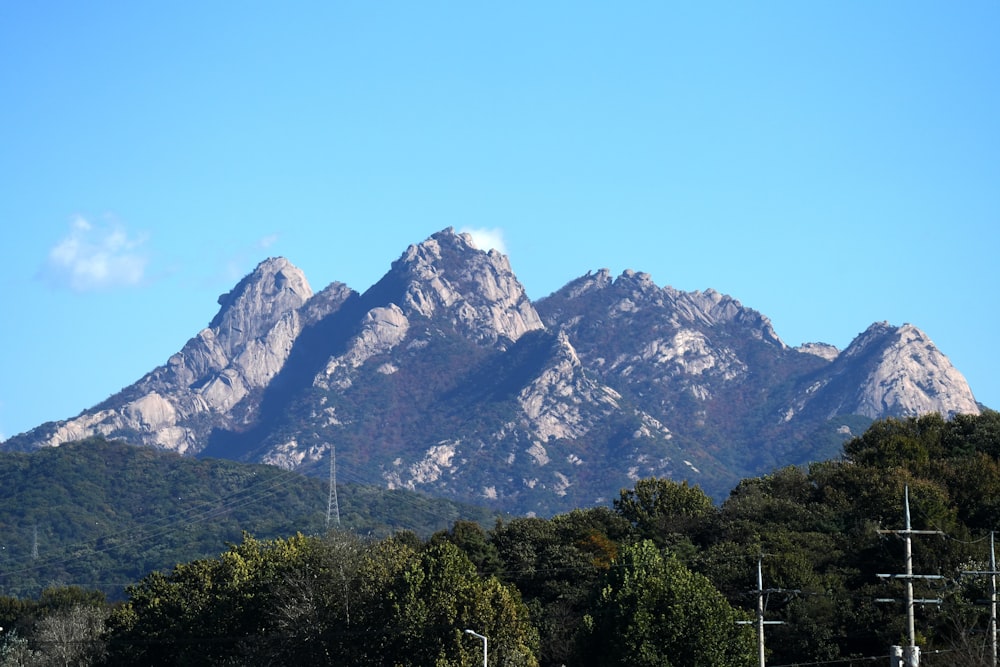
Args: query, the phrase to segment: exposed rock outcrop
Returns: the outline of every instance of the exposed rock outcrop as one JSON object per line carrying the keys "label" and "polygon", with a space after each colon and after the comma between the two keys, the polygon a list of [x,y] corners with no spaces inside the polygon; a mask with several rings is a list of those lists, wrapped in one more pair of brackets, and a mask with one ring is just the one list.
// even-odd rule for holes
{"label": "exposed rock outcrop", "polygon": [[845,359],[873,357],[875,363],[864,365],[868,370],[858,390],[855,402],[844,406],[843,410],[877,419],[886,416],[904,417],[936,412],[948,417],[958,414],[979,414],[980,410],[964,377],[938,349],[925,333],[911,324],[895,327],[883,322],[874,324],[857,338],[843,353]]}
{"label": "exposed rock outcrop", "polygon": [[520,283],[513,274],[508,258],[495,250],[484,252],[477,250],[469,234],[455,234],[450,228],[434,235],[421,244],[410,246],[400,259],[393,264],[389,279],[404,284],[401,308],[406,315],[417,314],[427,318],[446,317],[472,338],[489,343],[517,340],[526,332],[543,328],[543,324]]}
{"label": "exposed rock outcrop", "polygon": [[557,337],[556,348],[550,362],[518,395],[518,402],[522,411],[524,425],[540,448],[551,439],[574,439],[584,436],[594,426],[593,415],[585,415],[583,407],[604,406],[603,413],[597,417],[605,417],[612,411],[620,409],[618,393],[587,378],[582,372],[581,363],[566,334],[561,332]]}
{"label": "exposed rock outcrop", "polygon": [[805,343],[795,349],[806,354],[811,354],[822,358],[831,361],[835,360],[840,353],[839,349],[832,345],[824,343],[812,342],[814,343]]}

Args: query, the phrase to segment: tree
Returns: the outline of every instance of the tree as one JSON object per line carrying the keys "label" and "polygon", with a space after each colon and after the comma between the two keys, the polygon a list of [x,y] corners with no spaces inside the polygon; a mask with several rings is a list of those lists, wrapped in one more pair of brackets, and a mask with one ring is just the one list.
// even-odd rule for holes
{"label": "tree", "polygon": [[919,470],[931,460],[945,455],[944,442],[945,437],[950,428],[948,423],[936,412],[920,416],[903,419],[890,418],[874,422],[861,436],[852,439],[844,447],[845,455],[853,462],[864,465],[875,465],[886,468],[907,467]]}
{"label": "tree", "polygon": [[506,522],[499,522],[491,532],[491,539],[502,564],[501,577],[519,590],[531,614],[532,621],[541,637],[539,659],[542,665],[571,664],[583,620],[600,579],[618,553],[619,542],[631,535],[631,525],[608,508],[593,508],[586,510],[575,510],[548,520],[539,518],[519,518]]}
{"label": "tree", "polygon": [[77,604],[68,608],[58,610],[42,618],[37,624],[32,641],[37,645],[41,656],[40,664],[45,664],[64,667],[74,666],[81,667],[94,664],[104,656],[105,644],[101,637],[108,611],[100,607]]}
{"label": "tree", "polygon": [[944,446],[947,452],[964,452],[970,454],[974,452],[980,452],[986,454],[995,459],[1000,458],[1000,412],[993,410],[986,409],[979,415],[956,415],[949,423],[949,428],[944,439]]}
{"label": "tree", "polygon": [[269,600],[265,626],[269,631],[258,651],[258,656],[265,656],[274,664],[303,664],[314,665],[335,664],[340,660],[347,660],[352,651],[352,632],[357,628],[362,609],[368,602],[358,593],[359,583],[358,572],[368,545],[351,533],[332,531],[323,537],[305,540],[297,550],[288,553],[276,568],[270,581],[265,583],[265,598]]}
{"label": "tree", "polygon": [[0,644],[0,667],[26,667],[37,664],[41,660],[40,653],[35,651],[31,648],[27,639],[19,635],[15,629],[3,634]]}
{"label": "tree", "polygon": [[109,622],[111,662],[117,664],[158,665],[217,665],[229,661],[250,662],[250,656],[259,654],[273,628],[272,610],[274,606],[273,582],[282,580],[282,571],[306,553],[313,539],[297,535],[286,540],[260,541],[244,534],[244,540],[216,558],[199,560],[178,565],[168,574],[154,572],[127,589],[129,601],[113,613]]}
{"label": "tree", "polygon": [[455,522],[449,531],[440,531],[431,537],[431,545],[444,541],[451,542],[460,548],[483,575],[496,574],[501,568],[500,558],[495,545],[491,543],[485,530],[476,522],[461,520]]}
{"label": "tree", "polygon": [[748,667],[753,664],[755,655],[752,634],[736,623],[740,616],[706,578],[690,571],[674,555],[663,556],[650,540],[623,548],[617,566],[609,570],[592,615],[587,619],[590,630],[589,650],[582,658],[587,665],[636,665],[642,667]]}
{"label": "tree", "polygon": [[471,643],[463,630],[472,629],[489,638],[491,662],[498,665],[537,667],[538,634],[530,624],[527,611],[516,591],[503,585],[496,577],[480,578],[468,558],[453,544],[445,542],[427,547],[403,573],[389,594],[395,617],[393,636],[389,643],[388,654],[396,664],[434,665],[438,667],[457,667],[473,663],[481,648]]}
{"label": "tree", "polygon": [[712,512],[713,506],[711,499],[697,486],[691,486],[685,481],[679,483],[665,478],[645,478],[637,481],[633,489],[623,489],[614,504],[616,510],[625,518],[637,526],[643,526],[661,518],[687,517],[700,518]]}
{"label": "tree", "polygon": [[633,489],[623,489],[614,503],[615,510],[635,527],[641,538],[653,540],[662,546],[668,546],[681,557],[689,558],[695,550],[694,543],[700,539],[700,534],[715,516],[716,511],[712,501],[699,486],[691,486],[685,481],[680,483],[664,478],[645,478],[637,481]]}

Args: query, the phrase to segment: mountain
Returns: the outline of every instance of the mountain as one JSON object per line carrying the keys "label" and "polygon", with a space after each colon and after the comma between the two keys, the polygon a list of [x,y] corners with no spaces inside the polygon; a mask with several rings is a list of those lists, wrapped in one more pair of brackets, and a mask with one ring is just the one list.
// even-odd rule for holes
{"label": "mountain", "polygon": [[28,450],[98,435],[184,453],[298,467],[319,459],[335,445],[339,464],[359,481],[485,503],[506,511],[546,514],[608,502],[639,478],[653,475],[690,480],[720,498],[739,480],[777,467],[836,457],[844,440],[877,418],[931,413],[980,413],[966,381],[922,331],[910,325],[873,324],[844,351],[819,343],[792,348],[782,342],[765,316],[716,291],[684,292],[654,284],[647,274],[628,271],[615,278],[606,270],[588,273],[533,304],[502,253],[475,249],[471,237],[446,229],[407,249],[378,283],[361,294],[338,282],[314,294],[301,271],[282,258],[267,259],[220,300],[218,316],[164,364],[115,396],[69,420],[45,424],[5,442],[2,448]]}

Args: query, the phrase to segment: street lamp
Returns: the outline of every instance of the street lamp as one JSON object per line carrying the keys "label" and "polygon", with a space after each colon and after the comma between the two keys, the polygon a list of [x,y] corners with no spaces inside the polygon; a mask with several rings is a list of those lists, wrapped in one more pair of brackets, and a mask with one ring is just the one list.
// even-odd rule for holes
{"label": "street lamp", "polygon": [[465,633],[472,635],[482,640],[483,644],[483,661],[482,663],[483,667],[487,667],[488,663],[488,642],[487,637],[481,634],[477,633],[470,629],[465,629]]}

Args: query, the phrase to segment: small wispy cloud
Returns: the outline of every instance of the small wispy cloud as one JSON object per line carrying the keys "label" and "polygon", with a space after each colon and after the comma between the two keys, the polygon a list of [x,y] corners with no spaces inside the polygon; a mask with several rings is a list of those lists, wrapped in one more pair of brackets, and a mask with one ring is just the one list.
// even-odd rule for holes
{"label": "small wispy cloud", "polygon": [[476,247],[482,250],[487,250],[494,249],[501,253],[506,254],[506,247],[502,228],[494,228],[490,229],[484,228],[462,228],[459,233],[466,233],[470,235]]}
{"label": "small wispy cloud", "polygon": [[268,251],[280,240],[280,236],[277,232],[264,236],[235,248],[227,255],[219,258],[217,268],[210,280],[214,284],[215,282],[232,283],[243,278],[260,262],[267,258],[260,251]]}
{"label": "small wispy cloud", "polygon": [[258,240],[257,244],[259,248],[266,249],[275,244],[279,239],[279,234],[274,233],[269,235],[265,236]]}
{"label": "small wispy cloud", "polygon": [[51,248],[42,275],[46,282],[78,292],[136,286],[143,282],[148,261],[142,247],[146,240],[143,236],[130,237],[122,225],[115,223],[93,223],[80,215],[73,219],[69,233]]}

